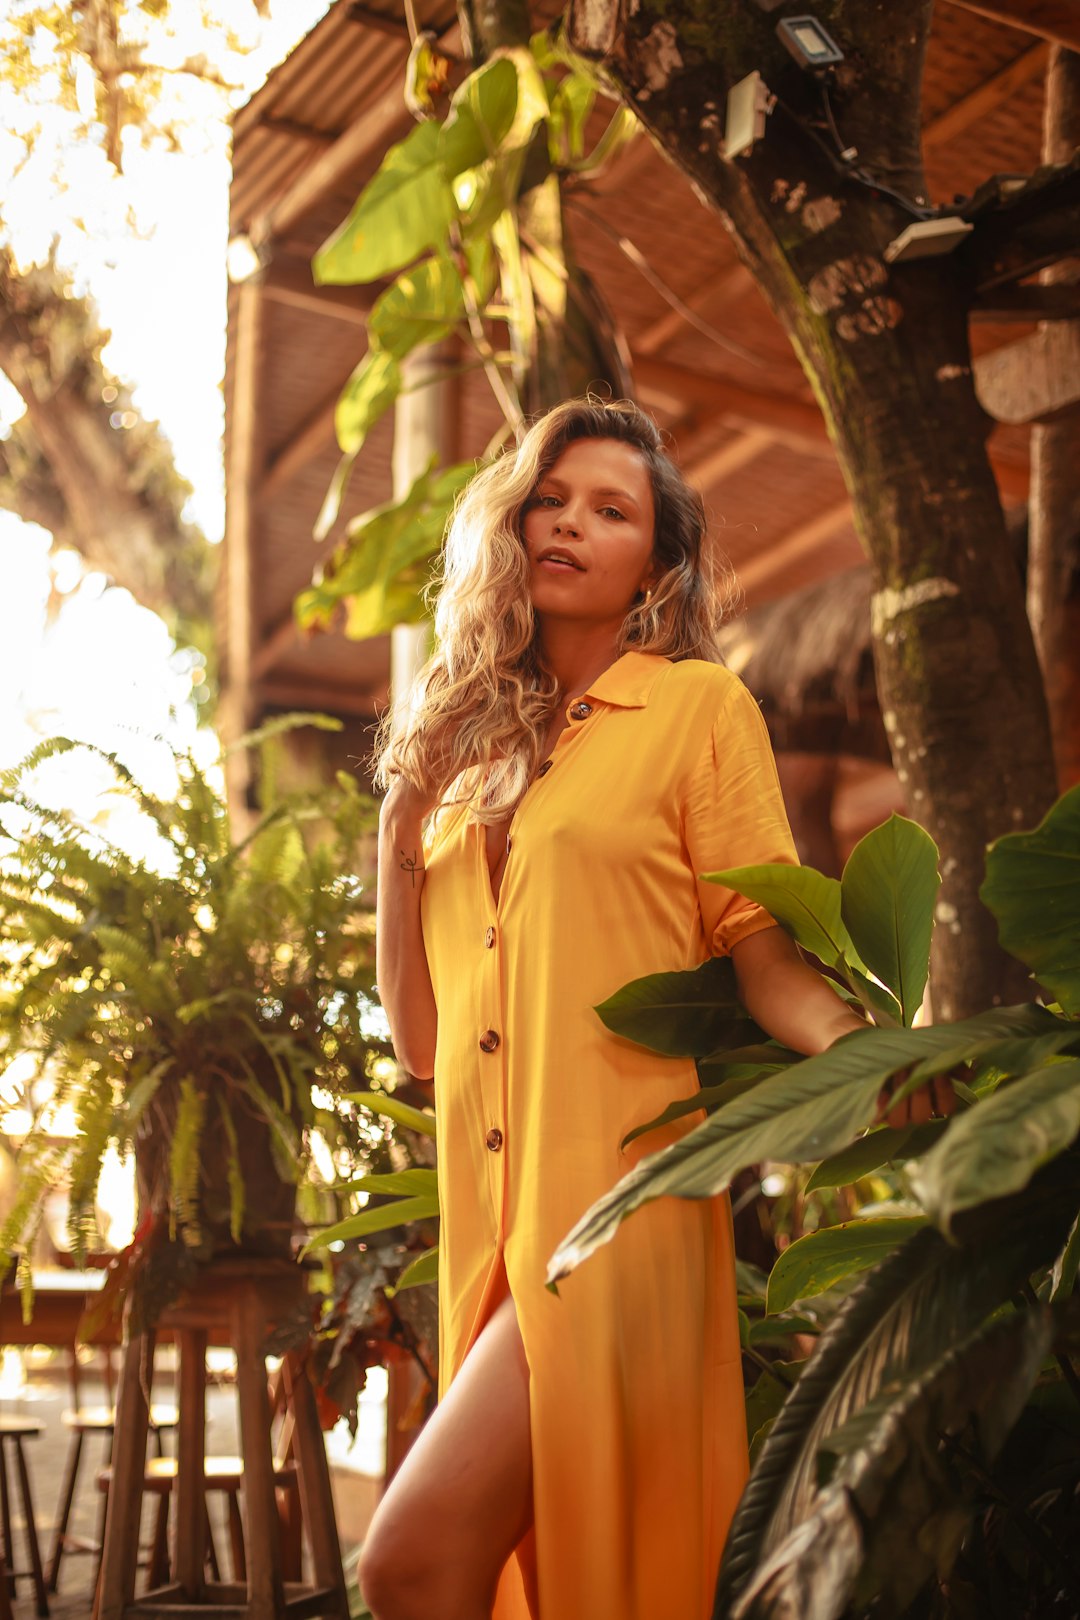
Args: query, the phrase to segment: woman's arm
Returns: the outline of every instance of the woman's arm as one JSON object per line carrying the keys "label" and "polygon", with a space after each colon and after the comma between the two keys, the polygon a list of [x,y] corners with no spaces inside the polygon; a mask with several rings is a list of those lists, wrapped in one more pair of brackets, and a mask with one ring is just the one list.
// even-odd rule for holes
{"label": "woman's arm", "polygon": [[[775,1039],[809,1056],[820,1052],[847,1033],[867,1027],[865,1021],[835,994],[824,978],[804,961],[792,940],[780,926],[765,929],[732,946],[731,954],[742,1002],[755,1021]],[[956,1096],[949,1078],[941,1075],[890,1108],[891,1093],[905,1082],[908,1070],[893,1076],[879,1097],[879,1117],[885,1116],[892,1127],[924,1121],[934,1114],[951,1114],[956,1108]]]}
{"label": "woman's arm", "polygon": [[433,1075],[437,1024],[437,1013],[421,927],[420,900],[424,882],[422,826],[428,806],[404,778],[396,778],[385,798],[380,811],[376,935],[376,971],[380,1000],[388,1018],[395,1052],[403,1067],[416,1078],[426,1081]]}
{"label": "woman's arm", "polygon": [[791,938],[780,926],[765,928],[734,945],[731,952],[741,1000],[753,1019],[780,1043],[808,1055],[818,1054],[846,1033],[866,1027],[866,1022],[831,989],[826,980],[803,959]]}

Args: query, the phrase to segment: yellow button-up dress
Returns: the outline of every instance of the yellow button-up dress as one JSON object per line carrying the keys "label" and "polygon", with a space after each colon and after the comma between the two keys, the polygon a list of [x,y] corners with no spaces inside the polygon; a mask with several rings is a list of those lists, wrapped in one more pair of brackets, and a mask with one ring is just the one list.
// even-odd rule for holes
{"label": "yellow button-up dress", "polygon": [[[640,1210],[553,1295],[544,1286],[548,1259],[577,1219],[637,1161],[701,1118],[620,1146],[630,1130],[698,1089],[693,1061],[658,1057],[608,1032],[594,1008],[631,979],[659,971],[691,968],[773,922],[758,906],[697,876],[737,864],[796,860],[768,738],[758,707],[734,674],[716,665],[629,652],[568,704],[569,724],[512,818],[509,854],[497,903],[487,868],[484,829],[459,808],[439,812],[429,842],[421,915],[438,1013],[435,1079],[441,1192],[440,1379],[445,1389],[507,1289],[513,1296],[529,1368],[537,1568],[542,1620],[707,1620],[724,1538],[748,1469],[728,1199],[694,1202],[665,1198]],[[524,1620],[529,1613],[515,1559],[501,1580],[495,1620]]]}

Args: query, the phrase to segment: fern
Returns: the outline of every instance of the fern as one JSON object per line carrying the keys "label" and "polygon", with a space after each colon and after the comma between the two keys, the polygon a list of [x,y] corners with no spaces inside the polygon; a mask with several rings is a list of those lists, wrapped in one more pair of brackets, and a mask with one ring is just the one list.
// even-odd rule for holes
{"label": "fern", "polygon": [[230,1232],[233,1242],[237,1244],[241,1243],[245,1216],[246,1191],[239,1156],[239,1147],[236,1129],[227,1101],[223,1093],[219,1092],[217,1098],[219,1111],[225,1134],[227,1146],[227,1172],[230,1201]]}
{"label": "fern", "polygon": [[200,1165],[200,1145],[206,1113],[207,1098],[190,1074],[180,1080],[179,1101],[171,1146],[169,1163],[171,1220],[170,1231],[174,1239],[178,1229],[186,1245],[197,1248],[201,1242],[199,1195]]}

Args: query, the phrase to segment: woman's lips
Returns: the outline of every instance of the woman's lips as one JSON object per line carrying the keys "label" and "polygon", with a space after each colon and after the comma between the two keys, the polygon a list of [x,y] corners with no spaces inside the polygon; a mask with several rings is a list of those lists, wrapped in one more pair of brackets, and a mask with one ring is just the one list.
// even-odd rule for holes
{"label": "woman's lips", "polygon": [[580,566],[568,561],[555,557],[541,558],[537,566],[548,571],[566,574],[583,571]]}

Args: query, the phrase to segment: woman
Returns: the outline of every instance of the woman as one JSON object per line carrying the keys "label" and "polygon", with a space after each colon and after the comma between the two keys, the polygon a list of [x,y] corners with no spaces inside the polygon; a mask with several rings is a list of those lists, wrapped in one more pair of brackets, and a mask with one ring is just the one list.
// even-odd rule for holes
{"label": "woman", "polygon": [[778,1040],[811,1054],[862,1024],[758,906],[697,876],[741,864],[796,860],[760,711],[715,650],[721,603],[700,502],[663,451],[655,424],[634,406],[586,399],[559,405],[469,487],[449,530],[436,619],[437,650],[420,678],[415,709],[383,742],[377,951],[379,985],[399,1059],[414,1076],[434,1076],[442,1197],[439,1405],[379,1507],[363,1552],[360,1587],[380,1620],[706,1620],[725,1535],[747,1471],[729,1202],[664,1199],[639,1212],[554,1295],[543,1287],[547,1260],[580,1215],[641,1157],[690,1129],[694,1119],[621,1147],[629,1131],[698,1088],[692,1061],[658,1058],[607,1032],[594,1007],[631,979],[730,952],[746,1008]]}

